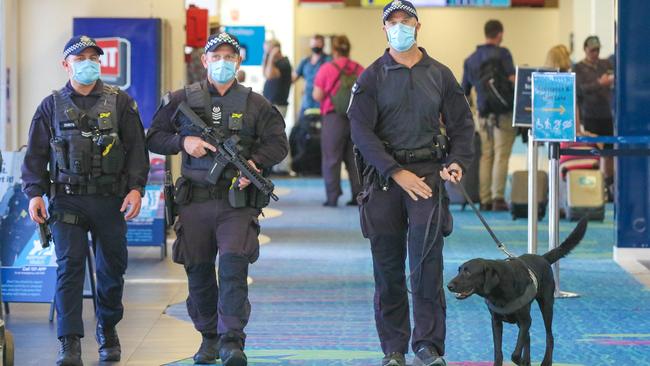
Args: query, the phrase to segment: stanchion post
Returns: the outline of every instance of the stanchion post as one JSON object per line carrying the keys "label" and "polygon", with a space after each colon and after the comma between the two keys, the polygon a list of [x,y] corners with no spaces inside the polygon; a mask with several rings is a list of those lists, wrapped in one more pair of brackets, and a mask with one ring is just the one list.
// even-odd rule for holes
{"label": "stanchion post", "polygon": [[[558,247],[560,243],[559,234],[559,185],[560,173],[559,169],[560,145],[558,142],[549,142],[549,251]],[[566,292],[560,290],[560,269],[559,260],[553,264],[553,270],[555,285],[555,291],[554,296],[557,298],[568,298],[577,297],[578,294]]]}
{"label": "stanchion post", "polygon": [[528,130],[528,253],[533,254],[537,254],[538,224],[538,207],[537,184],[538,158],[538,147],[533,135],[532,128]]}

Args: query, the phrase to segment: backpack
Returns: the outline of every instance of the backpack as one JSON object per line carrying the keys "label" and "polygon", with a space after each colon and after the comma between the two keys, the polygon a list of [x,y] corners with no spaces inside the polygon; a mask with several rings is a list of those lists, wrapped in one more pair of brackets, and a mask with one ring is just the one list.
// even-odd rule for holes
{"label": "backpack", "polygon": [[[345,71],[347,64],[347,62],[342,69],[333,61],[330,63],[339,71],[339,75],[338,79],[339,83],[339,87],[335,94],[328,93],[331,97],[331,101],[334,107],[336,113],[343,116],[347,116],[347,110],[349,106],[352,92],[352,88],[356,82],[358,65],[355,68],[351,74],[346,74]],[[332,88],[333,89],[336,85],[336,81]]]}
{"label": "backpack", "polygon": [[479,70],[479,82],[482,90],[485,94],[486,105],[479,111],[482,116],[486,116],[491,113],[498,114],[511,113],[513,109],[514,93],[514,85],[509,79],[502,62],[501,57],[490,57],[481,64]]}

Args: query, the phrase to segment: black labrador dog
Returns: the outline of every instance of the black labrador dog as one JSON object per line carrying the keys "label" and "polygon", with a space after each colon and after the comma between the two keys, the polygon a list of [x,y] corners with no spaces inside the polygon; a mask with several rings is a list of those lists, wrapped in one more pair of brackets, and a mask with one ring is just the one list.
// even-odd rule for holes
{"label": "black labrador dog", "polygon": [[541,366],[552,365],[552,357],[554,342],[552,327],[555,284],[551,265],[571,252],[581,241],[587,228],[587,219],[583,218],[560,246],[541,256],[529,254],[506,260],[473,259],[461,265],[457,276],[449,282],[448,289],[455,294],[457,299],[465,299],[475,293],[485,299],[491,314],[494,349],[495,366],[501,366],[503,362],[502,343],[503,322],[517,324],[519,328],[517,343],[511,359],[517,365],[530,366],[530,332],[531,321],[530,310],[532,301],[536,300],[541,310],[546,332],[546,350]]}

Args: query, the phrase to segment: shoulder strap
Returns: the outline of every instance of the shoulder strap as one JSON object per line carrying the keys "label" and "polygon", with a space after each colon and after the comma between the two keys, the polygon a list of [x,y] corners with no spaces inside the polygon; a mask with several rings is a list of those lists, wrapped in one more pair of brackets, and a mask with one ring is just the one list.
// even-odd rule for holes
{"label": "shoulder strap", "polygon": [[53,91],[55,106],[55,121],[59,122],[66,121],[72,121],[80,131],[88,132],[91,128],[86,124],[82,126],[81,122],[82,117],[87,113],[75,105],[71,98],[70,92],[66,88],[62,88],[57,91]]}
{"label": "shoulder strap", "polygon": [[232,109],[238,113],[243,113],[246,109],[247,101],[250,94],[252,88],[244,86],[238,83],[237,83],[229,93],[233,93],[232,104]]}
{"label": "shoulder strap", "polygon": [[105,84],[104,85],[102,94],[97,102],[88,113],[91,117],[97,119],[97,128],[102,131],[111,130],[117,130],[118,128],[117,117],[118,119],[117,110],[117,97],[119,93],[119,88]]}
{"label": "shoulder strap", "polygon": [[184,86],[187,102],[190,107],[195,110],[200,110],[204,113],[204,118],[208,118],[210,116],[211,106],[211,101],[210,94],[208,90],[207,81],[203,81]]}
{"label": "shoulder strap", "polygon": [[332,95],[331,93],[333,92],[344,73],[346,67],[347,67],[349,60],[348,60],[342,68],[334,61],[336,60],[332,60],[330,63],[339,71],[339,74],[336,80],[331,87],[329,91],[326,92],[326,95],[331,97]]}

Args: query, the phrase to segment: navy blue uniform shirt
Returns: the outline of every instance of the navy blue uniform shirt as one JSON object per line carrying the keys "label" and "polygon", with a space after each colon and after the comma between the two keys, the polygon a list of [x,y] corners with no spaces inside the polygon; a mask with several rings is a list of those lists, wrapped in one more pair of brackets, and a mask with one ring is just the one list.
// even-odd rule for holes
{"label": "navy blue uniform shirt", "polygon": [[[54,95],[49,95],[40,104],[33,117],[29,133],[26,155],[22,169],[23,190],[29,198],[49,193],[50,183],[48,168],[48,164],[50,160],[50,142],[54,119]],[[119,116],[118,121],[119,136],[126,152],[125,159],[125,168],[128,190],[136,189],[141,191],[146,184],[149,170],[149,159],[144,140],[144,129],[134,100],[126,93],[120,90],[117,97],[116,108]],[[76,106],[83,110],[87,110],[93,107],[102,94],[103,82],[99,79],[92,91],[86,96],[77,93],[68,81],[65,88],[71,92],[71,99]]]}
{"label": "navy blue uniform shirt", "polygon": [[465,95],[469,96],[471,91],[472,87],[476,88],[478,110],[485,110],[486,106],[486,97],[485,92],[480,84],[480,68],[482,63],[491,58],[497,58],[501,59],[503,67],[508,76],[514,76],[516,72],[512,56],[510,52],[507,48],[486,44],[477,46],[477,50],[467,58],[464,63],[464,68],[462,86],[465,92]]}
{"label": "navy blue uniform shirt", "polygon": [[449,68],[430,57],[423,48],[419,48],[423,53],[422,59],[410,69],[394,60],[388,50],[361,74],[353,89],[353,97],[347,114],[351,122],[352,140],[359,149],[367,163],[375,167],[383,176],[388,177],[403,167],[385,149],[384,142],[388,143],[393,150],[414,149],[433,146],[435,136],[441,134],[441,120],[451,141],[451,149],[446,163],[456,162],[465,167],[473,157],[473,146],[474,126],[473,117],[463,91]]}

